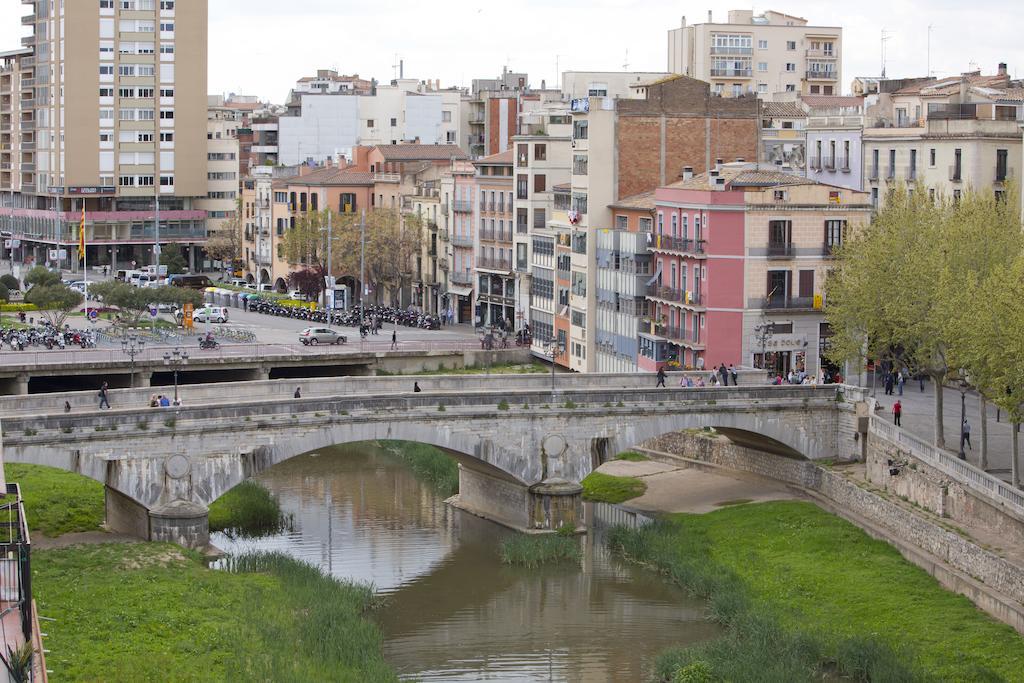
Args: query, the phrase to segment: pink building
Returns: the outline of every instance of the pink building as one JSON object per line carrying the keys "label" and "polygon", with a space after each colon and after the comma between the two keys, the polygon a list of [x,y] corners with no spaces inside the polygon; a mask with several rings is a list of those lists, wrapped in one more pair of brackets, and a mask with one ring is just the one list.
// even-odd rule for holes
{"label": "pink building", "polygon": [[744,299],[744,190],[739,188],[711,187],[704,175],[657,189],[655,193],[655,231],[651,241],[652,267],[658,278],[647,290],[652,331],[641,335],[641,352],[638,364],[641,370],[654,370],[670,362],[678,362],[680,367],[700,368],[740,362]]}

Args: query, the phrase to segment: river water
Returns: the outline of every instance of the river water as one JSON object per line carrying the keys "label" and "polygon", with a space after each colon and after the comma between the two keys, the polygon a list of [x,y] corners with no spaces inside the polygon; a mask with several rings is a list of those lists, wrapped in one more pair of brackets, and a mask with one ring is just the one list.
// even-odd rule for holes
{"label": "river water", "polygon": [[385,637],[385,657],[403,678],[424,681],[567,681],[592,683],[646,681],[655,655],[665,647],[701,642],[719,633],[704,617],[704,605],[649,571],[629,566],[609,556],[602,543],[586,538],[583,566],[527,570],[501,565],[497,547],[509,530],[445,505],[442,496],[417,480],[404,463],[385,451],[367,443],[324,450],[292,459],[258,477],[278,497],[284,510],[294,516],[294,530],[270,537],[233,540],[215,533],[212,542],[227,552],[254,550],[281,551],[322,567],[336,577],[369,583],[387,598],[387,605],[376,614]]}

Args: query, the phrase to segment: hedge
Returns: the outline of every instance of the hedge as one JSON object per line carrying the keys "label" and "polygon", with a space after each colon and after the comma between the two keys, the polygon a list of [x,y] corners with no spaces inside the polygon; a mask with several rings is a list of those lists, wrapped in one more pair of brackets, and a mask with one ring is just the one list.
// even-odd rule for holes
{"label": "hedge", "polygon": [[0,313],[11,313],[30,312],[34,312],[39,310],[37,306],[33,304],[21,303],[9,303],[0,305]]}

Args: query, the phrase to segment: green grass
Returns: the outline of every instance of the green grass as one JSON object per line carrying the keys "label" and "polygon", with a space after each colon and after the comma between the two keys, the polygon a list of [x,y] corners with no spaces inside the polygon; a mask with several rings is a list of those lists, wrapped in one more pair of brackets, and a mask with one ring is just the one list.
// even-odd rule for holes
{"label": "green grass", "polygon": [[247,480],[230,490],[211,504],[209,510],[209,531],[223,531],[232,536],[250,537],[276,533],[289,526],[292,521],[282,512],[277,500],[263,484],[254,480]]}
{"label": "green grass", "polygon": [[412,442],[389,440],[381,440],[377,443],[383,448],[407,463],[418,478],[426,482],[442,495],[451,496],[458,492],[459,482],[458,465],[456,461],[436,447],[426,444]]}
{"label": "green grass", "polygon": [[619,460],[635,462],[649,461],[649,457],[643,454],[633,451],[625,451],[617,455],[615,459]]}
{"label": "green grass", "polygon": [[593,472],[582,481],[583,491],[583,498],[590,501],[610,503],[620,503],[643,495],[647,487],[645,483],[637,478],[613,476],[598,472]]}
{"label": "green grass", "polygon": [[393,681],[397,680],[382,659],[380,629],[364,617],[375,601],[368,587],[337,582],[314,568],[278,555],[245,556],[231,562],[234,572],[206,569],[198,556],[171,544],[137,544],[97,545],[33,552],[33,587],[40,614],[57,620],[46,624],[47,667],[53,671],[52,680],[71,681]]}
{"label": "green grass", "polygon": [[619,553],[655,567],[692,592],[709,600],[711,615],[728,627],[725,637],[703,646],[669,651],[659,659],[658,674],[667,681],[679,670],[702,662],[712,669],[717,680],[807,681],[836,673],[860,681],[974,681],[1019,680],[1024,669],[1024,641],[1013,629],[991,619],[963,597],[944,590],[931,576],[903,559],[895,549],[807,502],[785,501],[725,508],[706,515],[674,515],[670,521],[637,531],[614,530],[610,542]]}
{"label": "green grass", "polygon": [[579,540],[573,536],[560,534],[540,535],[515,534],[502,541],[499,552],[503,564],[525,567],[531,569],[547,564],[568,563],[579,564],[582,557]]}
{"label": "green grass", "polygon": [[475,365],[462,368],[447,368],[443,366],[435,370],[428,370],[413,372],[394,373],[383,370],[376,370],[376,376],[398,376],[463,375],[496,374],[536,374],[548,372],[547,366],[540,363],[499,363],[488,366],[482,365]]}
{"label": "green grass", "polygon": [[104,491],[101,483],[74,473],[45,466],[9,463],[4,465],[6,479],[20,484],[30,531],[40,532],[51,539],[66,533],[99,530],[105,516]]}

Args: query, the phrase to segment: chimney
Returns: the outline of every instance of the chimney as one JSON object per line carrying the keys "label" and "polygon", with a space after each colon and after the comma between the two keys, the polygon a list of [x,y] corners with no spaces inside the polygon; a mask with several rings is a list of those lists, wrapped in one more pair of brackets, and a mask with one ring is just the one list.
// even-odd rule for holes
{"label": "chimney", "polygon": [[708,23],[713,23],[712,14],[712,10],[708,10]]}
{"label": "chimney", "polygon": [[962,74],[961,79],[959,86],[959,103],[962,104],[966,103],[968,99],[969,86],[968,77]]}
{"label": "chimney", "polygon": [[998,66],[997,75],[1002,76],[1008,76],[1007,64],[1005,62],[1001,62]]}
{"label": "chimney", "polygon": [[686,27],[686,17],[684,14],[681,18],[681,27],[684,28]]}
{"label": "chimney", "polygon": [[399,79],[403,79],[404,77],[404,60],[400,59],[399,66]]}
{"label": "chimney", "polygon": [[684,181],[692,179],[693,175],[693,168],[690,166],[685,166],[682,171],[681,177]]}

